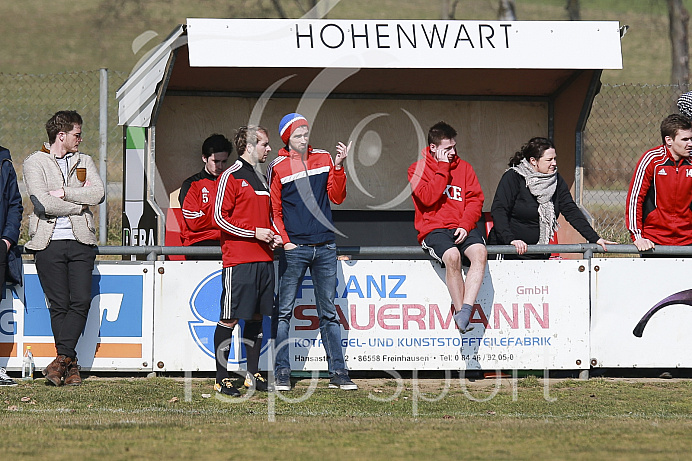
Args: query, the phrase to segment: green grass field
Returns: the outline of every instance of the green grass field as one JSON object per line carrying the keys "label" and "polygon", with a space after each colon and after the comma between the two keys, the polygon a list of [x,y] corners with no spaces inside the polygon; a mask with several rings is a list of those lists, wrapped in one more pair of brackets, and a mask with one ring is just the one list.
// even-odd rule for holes
{"label": "green grass field", "polygon": [[327,380],[320,379],[314,392],[305,399],[311,380],[300,380],[293,391],[279,395],[258,393],[247,399],[220,400],[211,388],[213,380],[202,378],[89,378],[78,388],[48,387],[42,378],[13,388],[0,388],[0,436],[3,459],[89,460],[170,459],[421,459],[527,459],[542,455],[548,459],[577,459],[605,457],[612,459],[685,459],[692,439],[692,383],[688,380],[632,379],[548,380],[530,376],[516,380],[446,380],[439,377],[415,380],[403,379],[399,389],[394,379],[372,378],[354,379],[361,388],[357,391],[327,390]]}

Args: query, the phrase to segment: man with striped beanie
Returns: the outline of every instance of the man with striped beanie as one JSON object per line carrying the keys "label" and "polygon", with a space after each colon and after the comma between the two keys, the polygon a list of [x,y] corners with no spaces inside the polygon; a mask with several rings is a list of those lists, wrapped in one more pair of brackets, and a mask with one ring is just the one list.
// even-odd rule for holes
{"label": "man with striped beanie", "polygon": [[680,96],[677,102],[677,106],[681,114],[689,119],[692,119],[692,91],[684,93]]}
{"label": "man with striped beanie", "polygon": [[330,377],[329,387],[354,391],[358,386],[349,378],[341,343],[341,327],[334,302],[336,286],[337,265],[335,236],[330,203],[341,204],[346,196],[346,176],[342,165],[348,154],[349,147],[340,142],[336,145],[337,155],[333,161],[329,152],[313,148],[309,144],[309,125],[304,116],[294,113],[284,116],[279,125],[280,136],[285,145],[279,152],[277,158],[268,166],[273,223],[283,242],[284,251],[280,252],[279,267],[278,299],[273,316],[273,325],[276,352],[275,374],[276,382],[275,389],[279,391],[290,390],[289,330],[298,291],[308,267],[311,274],[317,312],[320,319],[320,332],[326,355]]}

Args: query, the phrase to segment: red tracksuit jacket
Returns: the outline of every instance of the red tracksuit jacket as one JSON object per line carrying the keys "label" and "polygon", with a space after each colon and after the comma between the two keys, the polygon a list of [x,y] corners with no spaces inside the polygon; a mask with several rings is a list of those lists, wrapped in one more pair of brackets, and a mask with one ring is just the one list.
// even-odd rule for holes
{"label": "red tracksuit jacket", "polygon": [[633,240],[644,237],[659,245],[692,245],[692,163],[689,158],[682,158],[676,162],[664,144],[646,152],[639,161],[630,184],[626,207],[626,224]]}
{"label": "red tracksuit jacket", "polygon": [[220,231],[214,221],[214,203],[216,194],[217,184],[216,179],[207,174],[192,181],[184,197],[184,201],[181,205],[184,222],[181,228],[182,245],[191,245],[198,242],[211,240],[220,241]]}
{"label": "red tracksuit jacket", "polygon": [[258,228],[272,228],[269,191],[265,183],[260,179],[251,165],[241,158],[221,175],[218,183],[214,217],[215,222],[221,229],[221,243],[223,267],[229,267],[250,262],[273,261],[273,253],[269,245],[256,239],[254,231]]}

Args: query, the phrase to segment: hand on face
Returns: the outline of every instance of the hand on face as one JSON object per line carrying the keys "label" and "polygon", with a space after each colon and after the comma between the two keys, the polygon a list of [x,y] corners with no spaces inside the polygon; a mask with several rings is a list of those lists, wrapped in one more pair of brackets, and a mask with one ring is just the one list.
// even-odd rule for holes
{"label": "hand on face", "polygon": [[430,147],[431,152],[434,152],[435,159],[439,162],[451,163],[457,155],[455,145],[456,147],[456,141],[453,139],[443,139],[439,145],[431,144]]}

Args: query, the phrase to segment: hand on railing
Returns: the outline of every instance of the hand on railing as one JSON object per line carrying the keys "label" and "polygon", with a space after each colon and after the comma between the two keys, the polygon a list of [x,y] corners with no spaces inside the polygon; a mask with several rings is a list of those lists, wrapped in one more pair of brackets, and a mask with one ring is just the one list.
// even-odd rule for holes
{"label": "hand on railing", "polygon": [[606,245],[607,244],[611,245],[618,244],[617,242],[606,240],[602,238],[600,238],[596,243],[602,247],[605,252],[607,252],[608,251]]}
{"label": "hand on railing", "polygon": [[633,242],[639,251],[645,251],[653,249],[656,246],[653,242],[648,239],[642,237],[638,239],[637,239]]}
{"label": "hand on railing", "polygon": [[528,245],[522,240],[514,240],[510,242],[516,248],[517,252],[517,254],[521,255],[525,254],[528,248]]}

